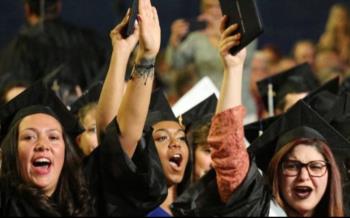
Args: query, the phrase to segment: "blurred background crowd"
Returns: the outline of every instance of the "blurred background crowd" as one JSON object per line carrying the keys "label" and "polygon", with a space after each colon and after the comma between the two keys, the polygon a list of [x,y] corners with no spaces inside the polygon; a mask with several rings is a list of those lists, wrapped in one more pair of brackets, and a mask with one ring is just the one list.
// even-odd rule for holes
{"label": "blurred background crowd", "polygon": [[[50,78],[50,74],[60,71],[59,82],[60,89],[59,94],[68,105],[72,102],[92,84],[103,79],[108,65],[111,51],[109,38],[109,31],[124,15],[130,4],[131,0],[61,0],[58,7],[49,5],[55,0],[47,0],[45,5],[31,5],[31,0],[24,1],[2,0],[0,4],[0,48],[2,52],[0,58],[0,76],[2,101],[6,101],[4,95],[13,85],[25,87],[33,81],[46,76],[54,87],[57,78]],[[348,9],[349,2],[345,0],[328,1],[324,0],[289,0],[285,1],[273,0],[257,0],[264,27],[264,33],[249,46],[244,78],[243,102],[248,110],[248,122],[267,116],[255,82],[303,63],[308,62],[311,66],[321,85],[338,74],[343,80],[349,75],[350,55],[350,17]],[[169,101],[172,105],[202,78],[208,76],[219,90],[222,77],[222,66],[218,51],[220,8],[217,0],[154,0],[153,4],[158,8],[162,30],[162,51],[157,60],[157,84],[167,91]],[[40,25],[40,22],[52,22],[54,25]]]}

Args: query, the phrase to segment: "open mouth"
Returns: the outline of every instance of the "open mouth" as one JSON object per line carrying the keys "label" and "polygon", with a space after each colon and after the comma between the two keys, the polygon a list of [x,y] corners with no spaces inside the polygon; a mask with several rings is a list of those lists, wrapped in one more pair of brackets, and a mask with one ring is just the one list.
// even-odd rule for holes
{"label": "open mouth", "polygon": [[309,197],[311,194],[313,190],[313,189],[307,186],[298,186],[294,188],[294,192],[297,197],[301,199],[305,199]]}
{"label": "open mouth", "polygon": [[49,168],[51,165],[52,164],[50,160],[46,158],[39,158],[33,161],[33,166],[36,168]]}
{"label": "open mouth", "polygon": [[170,164],[171,165],[177,168],[179,168],[181,165],[183,158],[181,154],[173,154],[175,155],[171,156],[169,160]]}

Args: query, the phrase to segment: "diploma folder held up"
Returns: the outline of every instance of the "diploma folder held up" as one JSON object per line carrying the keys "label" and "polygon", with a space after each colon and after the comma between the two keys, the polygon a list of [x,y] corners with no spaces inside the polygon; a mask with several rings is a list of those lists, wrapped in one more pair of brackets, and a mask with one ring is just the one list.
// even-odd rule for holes
{"label": "diploma folder held up", "polygon": [[235,47],[230,50],[231,54],[235,55],[237,53],[251,42],[256,38],[263,33],[263,27],[261,18],[258,9],[257,5],[255,0],[220,0],[221,9],[223,14],[228,16],[228,20],[226,26],[227,27],[236,23],[240,25],[238,30],[241,34],[241,44]]}

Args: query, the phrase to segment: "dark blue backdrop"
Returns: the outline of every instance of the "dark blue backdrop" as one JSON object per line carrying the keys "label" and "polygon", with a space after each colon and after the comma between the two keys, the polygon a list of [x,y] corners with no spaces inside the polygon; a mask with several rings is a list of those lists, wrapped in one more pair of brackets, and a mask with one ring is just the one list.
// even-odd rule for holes
{"label": "dark blue backdrop", "polygon": [[[274,43],[278,45],[284,54],[288,52],[294,42],[299,39],[306,38],[317,41],[324,28],[330,6],[337,2],[341,2],[349,4],[349,0],[257,0],[265,28],[265,32],[259,39],[259,46],[268,43]],[[121,17],[121,11],[123,11],[128,0],[63,0],[63,10],[62,15],[64,19],[82,26],[94,28],[107,38],[109,30],[118,22]],[[169,35],[170,25],[173,20],[180,17],[194,17],[198,12],[198,8],[199,0],[152,0],[158,9],[163,33],[163,46],[165,45]],[[0,48],[4,46],[18,31],[24,19],[23,12],[23,0],[0,0]]]}

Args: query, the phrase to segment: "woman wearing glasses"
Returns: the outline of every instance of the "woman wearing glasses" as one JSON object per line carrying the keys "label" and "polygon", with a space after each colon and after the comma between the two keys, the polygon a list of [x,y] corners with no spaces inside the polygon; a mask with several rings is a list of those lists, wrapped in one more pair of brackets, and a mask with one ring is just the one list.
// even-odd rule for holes
{"label": "woman wearing glasses", "polygon": [[288,216],[320,216],[322,215],[343,216],[343,208],[341,182],[340,174],[337,165],[330,149],[323,139],[312,137],[308,138],[304,138],[295,139],[284,145],[273,157],[269,165],[268,175],[275,201],[286,212]]}
{"label": "woman wearing glasses", "polygon": [[[267,129],[247,150],[244,144],[244,136],[243,121],[245,110],[241,103],[241,85],[244,59],[245,55],[244,50],[234,56],[229,53],[230,48],[237,45],[237,38],[230,36],[236,29],[233,25],[222,32],[220,48],[225,67],[223,83],[215,117],[213,119],[208,139],[212,152],[213,168],[222,170],[216,174],[217,180],[224,184],[218,187],[221,201],[225,204],[220,210],[242,216],[273,216],[276,209],[288,216],[344,216],[343,208],[341,176],[331,149],[334,150],[340,146],[345,149],[350,144],[344,139],[326,122],[313,110],[302,101],[300,101]],[[263,177],[258,170],[259,166],[270,183],[266,184]]]}

